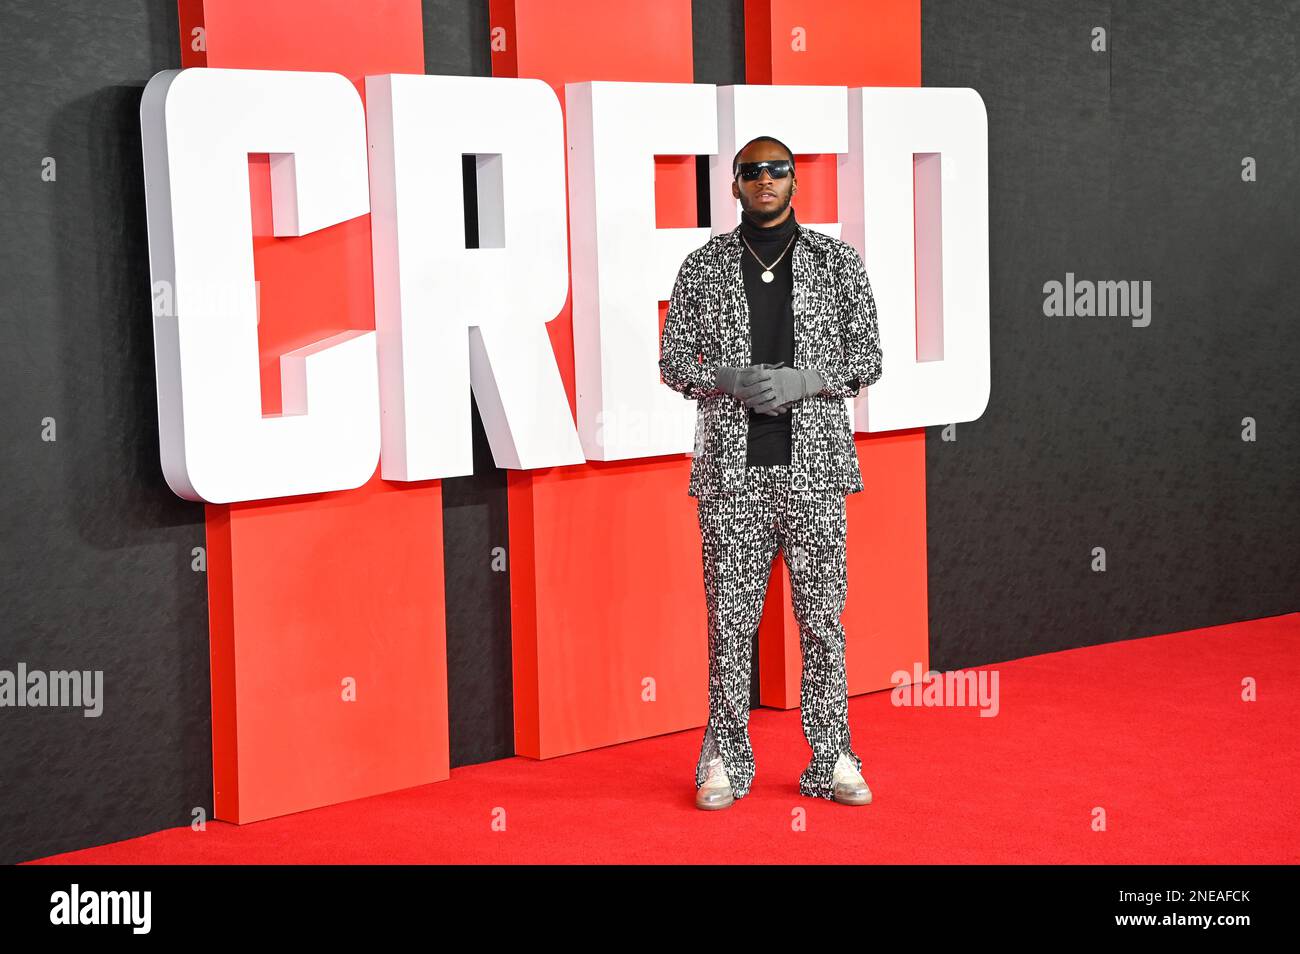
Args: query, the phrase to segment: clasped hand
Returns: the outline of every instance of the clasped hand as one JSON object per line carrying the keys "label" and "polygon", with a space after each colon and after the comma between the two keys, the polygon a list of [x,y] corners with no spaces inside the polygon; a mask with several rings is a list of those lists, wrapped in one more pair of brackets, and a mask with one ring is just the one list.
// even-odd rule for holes
{"label": "clasped hand", "polygon": [[814,381],[809,378],[814,373],[786,367],[782,361],[774,364],[765,363],[743,368],[722,367],[719,371],[715,383],[719,389],[737,398],[748,408],[769,416],[777,416],[788,411],[793,404],[812,393]]}

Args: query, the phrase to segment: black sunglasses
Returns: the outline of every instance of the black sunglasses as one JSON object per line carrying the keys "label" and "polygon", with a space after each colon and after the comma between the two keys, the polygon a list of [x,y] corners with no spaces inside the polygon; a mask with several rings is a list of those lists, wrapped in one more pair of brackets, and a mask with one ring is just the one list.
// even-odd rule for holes
{"label": "black sunglasses", "polygon": [[763,169],[767,169],[773,179],[782,179],[793,173],[793,162],[787,159],[746,162],[739,163],[737,177],[745,181],[755,181],[760,177]]}

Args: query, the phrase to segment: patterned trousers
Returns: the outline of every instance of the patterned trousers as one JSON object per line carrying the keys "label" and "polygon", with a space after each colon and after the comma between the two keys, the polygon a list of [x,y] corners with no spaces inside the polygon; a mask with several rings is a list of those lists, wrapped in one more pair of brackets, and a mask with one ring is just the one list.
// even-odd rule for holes
{"label": "patterned trousers", "polygon": [[704,783],[709,762],[720,755],[736,799],[748,794],[756,770],[748,731],[752,640],[759,626],[775,552],[780,547],[787,567],[802,653],[801,722],[813,758],[798,780],[800,794],[832,799],[832,773],[841,752],[860,770],[862,762],[850,748],[845,661],[845,633],[840,619],[847,597],[845,497],[837,492],[795,491],[790,485],[788,465],[747,466],[744,488],[736,493],[702,496],[698,500],[709,639],[709,717],[696,770],[696,787]]}

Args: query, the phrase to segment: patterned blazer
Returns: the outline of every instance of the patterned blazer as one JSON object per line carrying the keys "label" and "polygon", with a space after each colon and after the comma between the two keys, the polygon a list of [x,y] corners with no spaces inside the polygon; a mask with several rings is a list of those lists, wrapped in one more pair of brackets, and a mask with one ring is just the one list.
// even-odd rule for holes
{"label": "patterned blazer", "polygon": [[[822,391],[792,405],[792,443],[790,475],[792,489],[834,491],[848,495],[864,489],[846,401],[881,377],[882,361],[874,299],[863,262],[853,245],[799,224],[792,262],[795,344],[794,367],[819,371],[827,385]],[[741,269],[743,246],[739,227],[715,236],[686,257],[677,275],[661,337],[659,367],[664,384],[697,403],[695,446],[688,489],[692,498],[743,489],[747,454],[748,410],[740,400],[711,386],[718,367],[752,365],[749,309]]]}

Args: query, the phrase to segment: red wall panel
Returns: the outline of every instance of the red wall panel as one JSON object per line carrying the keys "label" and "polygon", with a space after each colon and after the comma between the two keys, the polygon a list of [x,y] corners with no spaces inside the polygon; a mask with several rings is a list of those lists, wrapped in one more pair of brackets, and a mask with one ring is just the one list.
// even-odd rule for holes
{"label": "red wall panel", "polygon": [[[509,492],[517,754],[542,758],[701,725],[707,717],[707,651],[699,544],[694,501],[686,495],[690,459],[684,455],[645,461],[601,462],[510,474]],[[691,0],[667,0],[649,7],[584,0],[503,0],[490,4],[494,75],[539,78],[553,86],[563,105],[565,83],[595,80],[693,82]],[[657,220],[661,226],[696,225],[694,160],[667,157],[656,161]],[[570,299],[548,329],[572,408],[576,409]]]}
{"label": "red wall panel", "polygon": [[[353,491],[205,508],[207,520],[212,676],[215,809],[218,818],[241,823],[448,778],[447,705],[440,484],[388,484],[377,472],[365,486]],[[337,71],[349,77],[364,97],[363,75],[388,72],[423,73],[422,17],[419,0],[368,2],[285,0],[184,0],[180,5],[183,62],[186,66]],[[271,236],[268,166],[264,155],[249,159],[255,271],[261,286],[260,350],[264,413],[279,412],[278,355],[302,343],[346,328],[374,328],[369,216],[365,216],[296,239]],[[357,701],[343,701],[344,680],[354,680]]]}
{"label": "red wall panel", "polygon": [[[891,687],[890,675],[899,669],[911,673],[914,662],[929,668],[924,429],[856,437],[865,490],[848,497],[848,598],[843,619],[847,637],[846,660],[850,695]],[[920,86],[920,0],[746,0],[746,74],[750,84],[878,86]],[[759,636],[760,699],[764,705],[783,708],[799,707],[801,662],[797,623],[793,614],[787,573],[779,557],[773,571]],[[836,156],[798,156],[800,194],[794,204],[801,221],[837,221]],[[909,356],[884,354],[884,373],[888,375],[891,360],[907,360]]]}
{"label": "red wall panel", "polygon": [[[550,471],[510,472],[510,492],[517,752],[541,758],[703,724],[707,716],[707,641],[695,505],[685,494],[690,462],[686,456],[620,464],[592,463]],[[889,673],[919,660],[927,666],[923,432],[858,438],[866,491],[850,498],[850,598],[848,610],[850,692],[887,686]],[[491,4],[494,74],[541,78],[563,99],[563,83],[593,80],[692,82],[690,2],[682,0],[646,8],[581,1],[499,0]],[[919,84],[919,4],[909,3],[746,4],[749,82],[870,85]],[[760,637],[763,702],[780,707],[798,706],[799,653],[787,582],[778,560]],[[656,162],[658,225],[694,225],[694,164],[666,157]],[[809,221],[836,219],[835,157],[810,157],[801,166],[801,213]],[[569,305],[547,328],[573,403],[572,326]],[[815,45],[811,54],[787,54],[791,18],[804,8]],[[641,700],[641,680],[653,677],[659,694],[653,704]]]}

